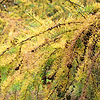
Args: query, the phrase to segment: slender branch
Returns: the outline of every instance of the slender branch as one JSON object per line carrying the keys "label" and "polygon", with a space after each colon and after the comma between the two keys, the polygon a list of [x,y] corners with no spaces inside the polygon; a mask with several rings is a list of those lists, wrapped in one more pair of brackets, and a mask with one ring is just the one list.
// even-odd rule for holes
{"label": "slender branch", "polygon": [[65,0],[71,3],[73,5],[74,3],[74,5],[84,8],[82,6],[69,0]]}
{"label": "slender branch", "polygon": [[[71,3],[76,10],[76,6],[79,7],[85,8],[81,6],[80,5],[69,0],[65,0]],[[81,16],[85,18],[86,20],[86,18],[81,12],[77,12],[81,14]]]}
{"label": "slender branch", "polygon": [[92,62],[90,65],[90,69],[88,70],[87,77],[84,84],[84,89],[83,87],[82,93],[79,99],[80,100],[84,100],[86,94],[86,90],[88,83],[90,75],[92,71],[92,69],[96,61],[96,60],[100,54],[100,49],[95,55],[95,57],[94,55],[91,62]]}
{"label": "slender branch", "polygon": [[69,23],[64,23],[62,24],[58,23],[58,24],[54,26],[49,28],[46,30],[42,32],[40,32],[40,33],[25,39],[26,40],[22,40],[20,43],[16,43],[16,44],[9,47],[4,50],[0,55],[1,56],[7,52],[8,50],[9,52],[9,49],[18,45],[20,45],[29,40],[30,40],[35,37],[40,36],[40,35],[45,33],[45,32],[53,30],[53,29],[61,27],[63,25],[69,24],[80,23],[84,23],[82,22],[67,22]]}

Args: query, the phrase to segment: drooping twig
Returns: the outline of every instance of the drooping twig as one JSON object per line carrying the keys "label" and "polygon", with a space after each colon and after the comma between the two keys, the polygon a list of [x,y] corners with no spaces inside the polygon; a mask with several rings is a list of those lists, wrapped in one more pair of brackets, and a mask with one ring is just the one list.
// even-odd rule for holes
{"label": "drooping twig", "polygon": [[86,81],[85,79],[84,87],[82,91],[82,93],[79,99],[80,100],[84,100],[86,94],[86,90],[88,83],[90,75],[92,71],[92,69],[96,61],[96,60],[100,54],[100,49],[95,55],[95,57],[94,55],[91,62],[93,62],[89,65],[90,67],[88,71]]}
{"label": "drooping twig", "polygon": [[1,56],[11,49],[13,47],[18,46],[16,45],[21,45],[27,41],[28,41],[35,37],[40,36],[40,35],[45,33],[45,32],[53,30],[53,29],[61,27],[63,25],[76,23],[82,23],[80,22],[67,22],[69,23],[64,23],[62,24],[58,23],[58,24],[54,26],[49,28],[46,30],[35,35],[27,38],[26,39],[21,41],[20,43],[16,43],[16,44],[9,47],[4,50],[0,55]]}

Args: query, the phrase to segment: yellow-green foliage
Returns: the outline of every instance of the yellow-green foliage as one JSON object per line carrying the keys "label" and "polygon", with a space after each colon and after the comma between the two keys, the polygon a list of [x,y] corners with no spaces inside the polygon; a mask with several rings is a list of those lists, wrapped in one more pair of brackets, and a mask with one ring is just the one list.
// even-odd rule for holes
{"label": "yellow-green foliage", "polygon": [[[92,3],[89,5],[83,6],[82,0],[73,0],[72,1],[68,0],[17,0],[10,2],[8,0],[4,0],[4,2],[0,3],[0,100],[85,100],[87,97],[87,100],[100,100],[100,83],[99,85],[100,79],[100,39],[100,3]],[[78,4],[79,1],[81,2]]]}

